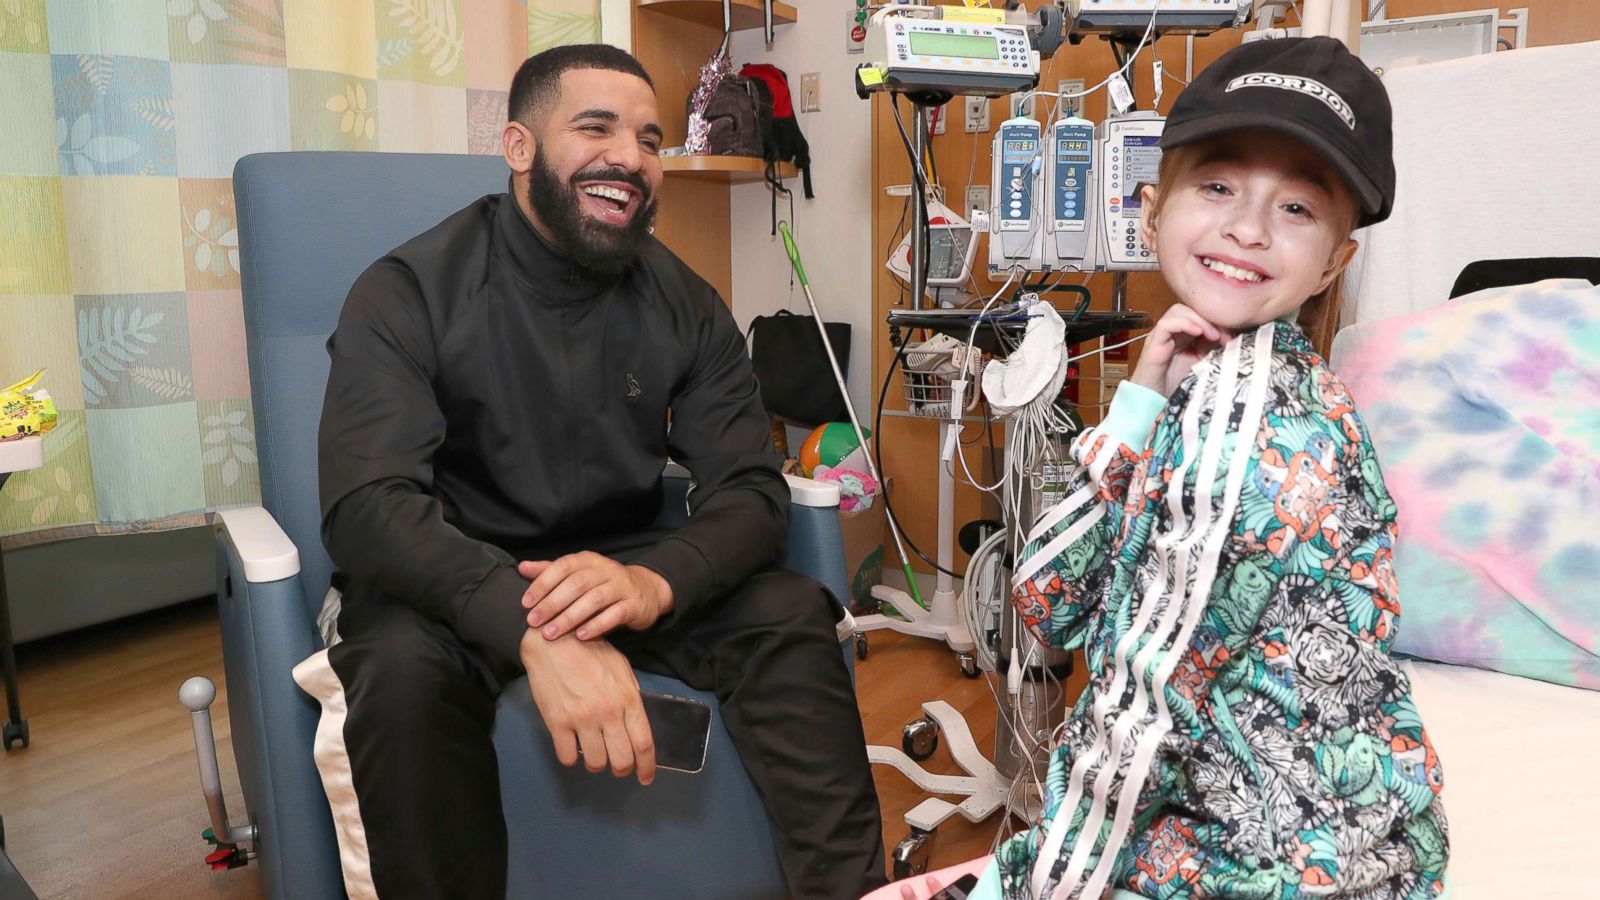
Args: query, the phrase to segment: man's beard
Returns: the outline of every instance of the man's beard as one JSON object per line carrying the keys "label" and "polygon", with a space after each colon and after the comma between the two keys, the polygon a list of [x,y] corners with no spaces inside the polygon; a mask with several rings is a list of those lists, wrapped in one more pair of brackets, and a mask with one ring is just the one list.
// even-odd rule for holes
{"label": "man's beard", "polygon": [[[528,200],[530,207],[549,230],[553,241],[576,267],[597,280],[614,281],[637,257],[639,246],[655,220],[656,204],[641,176],[613,167],[601,167],[577,173],[567,182],[546,165],[543,157],[536,155],[530,174]],[[575,185],[583,181],[609,181],[631,185],[646,200],[625,225],[611,226],[595,220],[581,211],[582,195]]]}

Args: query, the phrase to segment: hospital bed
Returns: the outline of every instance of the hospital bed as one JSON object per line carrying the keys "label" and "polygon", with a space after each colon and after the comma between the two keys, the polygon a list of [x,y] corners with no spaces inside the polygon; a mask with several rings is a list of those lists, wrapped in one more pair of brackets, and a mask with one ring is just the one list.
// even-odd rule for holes
{"label": "hospital bed", "polygon": [[[1371,427],[1375,418],[1341,360],[1347,337],[1375,329],[1401,329],[1399,318],[1424,312],[1447,299],[1463,269],[1484,260],[1600,256],[1600,169],[1593,164],[1600,136],[1595,89],[1600,83],[1600,42],[1520,50],[1392,70],[1383,76],[1394,107],[1397,198],[1392,219],[1357,235],[1363,246],[1347,280],[1347,328],[1333,354],[1334,369],[1348,380]],[[1572,898],[1597,896],[1588,864],[1594,856],[1594,810],[1600,809],[1600,768],[1593,751],[1600,742],[1600,692],[1434,659],[1406,661],[1418,707],[1445,772],[1444,802],[1451,832],[1451,900],[1521,897]],[[1427,579],[1438,574],[1397,555],[1403,614],[1398,650],[1425,643]],[[1592,581],[1577,583],[1575,594],[1587,598],[1589,623],[1600,620],[1600,560]],[[1600,533],[1600,493],[1591,483],[1587,508],[1591,543]],[[1473,663],[1515,670],[1537,662],[1481,659]],[[1406,496],[1396,495],[1401,511],[1401,549],[1408,542]],[[1383,442],[1377,444],[1387,475],[1404,461],[1385,458]]]}

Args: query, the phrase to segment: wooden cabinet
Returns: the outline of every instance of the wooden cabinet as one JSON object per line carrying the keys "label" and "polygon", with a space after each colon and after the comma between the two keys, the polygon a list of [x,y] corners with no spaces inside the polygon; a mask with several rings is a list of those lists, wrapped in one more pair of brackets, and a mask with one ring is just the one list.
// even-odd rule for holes
{"label": "wooden cabinet", "polygon": [[[722,25],[722,5],[720,0],[638,0],[638,8],[643,11],[671,17],[715,29],[720,33]],[[758,0],[735,0],[732,4],[732,30],[760,29],[763,25],[763,4]],[[783,3],[774,3],[774,24],[790,24],[795,23],[797,14],[794,7]]]}
{"label": "wooden cabinet", "polygon": [[[729,224],[729,185],[762,180],[765,164],[761,159],[738,157],[664,157],[665,178],[661,192],[656,235],[730,302],[732,289]],[[721,0],[635,0],[633,11],[633,52],[654,79],[666,147],[682,145],[685,137],[688,98],[698,81],[699,71],[723,41]],[[739,30],[762,27],[762,4],[757,0],[733,0],[733,29]],[[794,23],[797,13],[791,5],[774,3],[774,21],[780,25]],[[783,166],[785,176],[796,174],[792,167]]]}

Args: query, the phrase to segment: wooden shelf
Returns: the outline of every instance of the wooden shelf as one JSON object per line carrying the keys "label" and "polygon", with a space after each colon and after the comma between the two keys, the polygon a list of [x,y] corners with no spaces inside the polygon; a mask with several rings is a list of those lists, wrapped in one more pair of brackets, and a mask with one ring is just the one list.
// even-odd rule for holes
{"label": "wooden shelf", "polygon": [[[765,160],[752,157],[706,155],[667,156],[661,159],[664,174],[668,176],[723,183],[763,182],[766,166]],[[785,178],[795,177],[799,174],[797,168],[788,163],[779,163],[777,168],[780,175]]]}
{"label": "wooden shelf", "polygon": [[[722,33],[722,5],[720,0],[638,0],[638,8],[658,13],[682,20],[711,27]],[[763,6],[760,0],[732,0],[731,18],[733,31],[762,28],[763,24]],[[773,19],[775,25],[793,24],[797,18],[796,7],[776,1],[773,5]]]}

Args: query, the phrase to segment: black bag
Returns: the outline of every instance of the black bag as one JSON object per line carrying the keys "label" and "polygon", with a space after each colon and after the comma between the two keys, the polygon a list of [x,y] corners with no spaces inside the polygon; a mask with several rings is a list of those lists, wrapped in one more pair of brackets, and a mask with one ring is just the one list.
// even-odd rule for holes
{"label": "black bag", "polygon": [[[766,149],[766,134],[771,127],[762,123],[763,116],[770,122],[771,102],[762,103],[764,86],[752,79],[729,75],[722,78],[702,114],[708,126],[706,153],[710,155],[728,155],[762,158]],[[693,100],[689,102],[691,113]]]}
{"label": "black bag", "polygon": [[[798,425],[813,426],[847,419],[847,408],[828,361],[824,345],[813,317],[796,315],[782,309],[776,315],[757,317],[749,328],[750,352],[763,403],[768,413]],[[849,323],[826,323],[827,333],[841,372],[847,375],[851,332]]]}
{"label": "black bag", "polygon": [[[780,161],[792,163],[801,171],[805,198],[813,199],[809,146],[797,123],[786,75],[783,71],[769,64],[747,64],[740,69],[740,77],[754,81],[762,86],[762,99],[766,106],[762,124],[766,141],[765,159],[771,162]],[[769,172],[776,171],[769,165]],[[775,181],[775,175],[768,176]]]}

